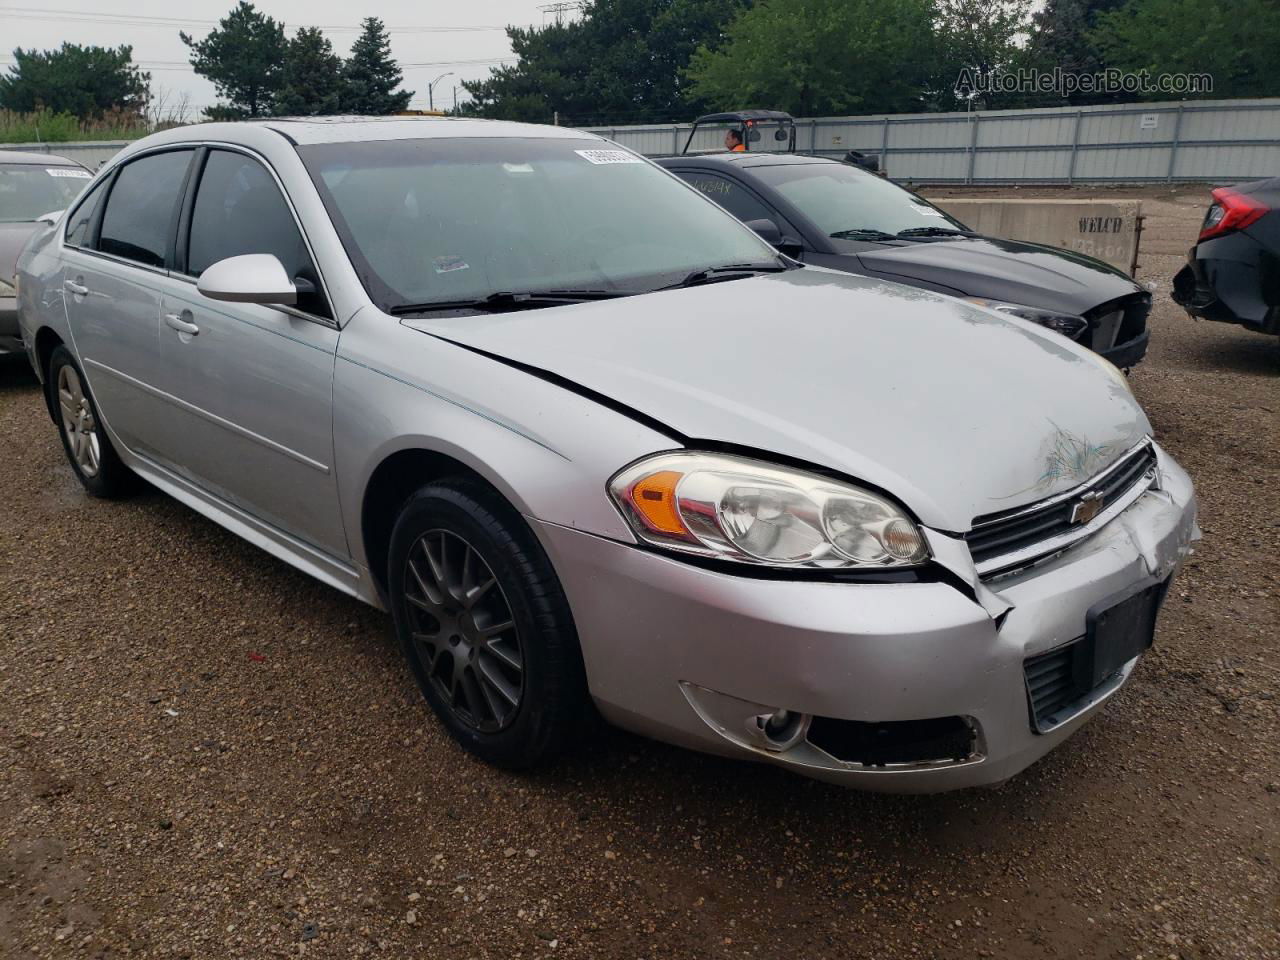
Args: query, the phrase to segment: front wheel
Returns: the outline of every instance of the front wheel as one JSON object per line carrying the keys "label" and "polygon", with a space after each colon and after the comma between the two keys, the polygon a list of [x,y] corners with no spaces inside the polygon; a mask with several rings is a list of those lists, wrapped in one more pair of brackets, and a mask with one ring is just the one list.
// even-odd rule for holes
{"label": "front wheel", "polygon": [[464,479],[427,484],[406,503],[392,533],[388,571],[392,611],[401,644],[423,695],[453,737],[467,749],[488,762],[510,769],[529,768],[550,759],[577,739],[588,716],[586,683],[576,635],[566,598],[547,557],[520,515],[490,490]]}

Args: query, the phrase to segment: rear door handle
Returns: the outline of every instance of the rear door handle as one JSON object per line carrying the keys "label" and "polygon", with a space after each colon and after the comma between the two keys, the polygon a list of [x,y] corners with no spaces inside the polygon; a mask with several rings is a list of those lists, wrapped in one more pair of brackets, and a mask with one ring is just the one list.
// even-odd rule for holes
{"label": "rear door handle", "polygon": [[73,294],[80,296],[85,296],[89,294],[89,289],[85,286],[73,280],[67,279],[64,283],[65,288]]}
{"label": "rear door handle", "polygon": [[164,322],[171,328],[179,332],[194,336],[199,334],[200,330],[198,325],[185,319],[183,315],[177,314],[164,314]]}

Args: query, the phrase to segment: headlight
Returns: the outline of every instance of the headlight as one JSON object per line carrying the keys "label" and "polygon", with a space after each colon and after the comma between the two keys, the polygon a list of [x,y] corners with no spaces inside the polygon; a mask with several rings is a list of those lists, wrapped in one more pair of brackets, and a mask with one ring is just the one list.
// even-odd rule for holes
{"label": "headlight", "polygon": [[968,301],[995,311],[1019,317],[1045,327],[1063,335],[1072,340],[1076,340],[1088,327],[1088,320],[1078,315],[1061,313],[1021,304],[998,301],[971,296]]}
{"label": "headlight", "polygon": [[1132,387],[1126,374],[1116,366],[1105,358],[1100,355],[1091,352],[1091,356],[1109,377],[1115,382],[1121,386],[1132,395]]}
{"label": "headlight", "polygon": [[610,493],[637,534],[643,541],[680,552],[759,565],[828,569],[853,568],[898,568],[919,565],[930,556],[920,529],[897,505],[874,493],[816,475],[733,456],[674,451],[650,457],[621,471],[609,482]]}

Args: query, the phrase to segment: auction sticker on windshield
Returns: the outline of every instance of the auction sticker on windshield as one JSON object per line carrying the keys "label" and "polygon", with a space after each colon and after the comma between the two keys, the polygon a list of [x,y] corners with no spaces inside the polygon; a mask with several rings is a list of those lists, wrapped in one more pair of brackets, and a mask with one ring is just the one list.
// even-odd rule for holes
{"label": "auction sticker on windshield", "polygon": [[574,152],[596,165],[627,163],[643,163],[642,159],[631,153],[620,150],[595,149],[577,150]]}
{"label": "auction sticker on windshield", "polygon": [[71,168],[46,168],[46,173],[52,177],[63,178],[72,178],[91,179],[91,174],[86,170]]}

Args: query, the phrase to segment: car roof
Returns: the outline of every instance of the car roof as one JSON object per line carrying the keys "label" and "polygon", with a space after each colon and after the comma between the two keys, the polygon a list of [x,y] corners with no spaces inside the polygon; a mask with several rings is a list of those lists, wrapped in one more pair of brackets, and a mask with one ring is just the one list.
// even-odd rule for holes
{"label": "car roof", "polygon": [[696,122],[700,124],[705,123],[746,120],[793,120],[792,115],[784,111],[780,111],[756,109],[707,114],[697,118]]}
{"label": "car roof", "polygon": [[804,155],[774,153],[726,152],[700,154],[686,154],[655,158],[660,164],[667,166],[683,163],[692,163],[711,166],[736,166],[745,168],[788,165],[797,165],[842,162],[832,158]]}
{"label": "car roof", "polygon": [[75,161],[56,155],[43,153],[15,151],[0,148],[0,164],[30,164],[52,166],[69,166],[80,167],[81,165]]}
{"label": "car roof", "polygon": [[309,144],[380,140],[477,137],[503,137],[585,139],[602,139],[595,135],[571,128],[547,125],[457,117],[401,117],[332,116],[328,117],[285,117],[256,122],[287,136],[298,144]]}
{"label": "car roof", "polygon": [[333,117],[278,117],[230,122],[206,122],[175,127],[143,138],[112,158],[112,163],[119,163],[140,152],[160,147],[190,145],[205,142],[224,142],[264,150],[286,142],[294,146],[394,140],[484,138],[569,139],[607,142],[597,135],[567,127],[457,117],[398,117],[337,116]]}

